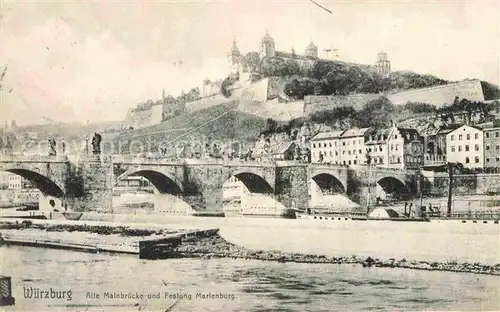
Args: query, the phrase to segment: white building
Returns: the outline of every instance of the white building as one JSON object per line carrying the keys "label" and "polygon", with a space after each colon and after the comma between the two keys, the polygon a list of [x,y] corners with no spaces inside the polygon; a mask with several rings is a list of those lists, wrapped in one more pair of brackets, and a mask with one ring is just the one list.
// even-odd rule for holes
{"label": "white building", "polygon": [[461,163],[467,168],[484,168],[484,141],[483,130],[474,126],[464,125],[447,134],[446,138],[447,146],[447,161],[450,162]]}
{"label": "white building", "polygon": [[15,190],[19,190],[23,188],[23,180],[21,176],[7,172],[2,171],[1,173],[0,171],[0,188],[3,189]]}
{"label": "white building", "polygon": [[392,168],[398,168],[402,169],[409,168],[417,168],[423,164],[423,139],[416,129],[404,128],[393,126],[389,128],[375,130],[368,135],[368,139],[366,143],[368,156],[371,158],[371,163],[377,166]]}
{"label": "white building", "polygon": [[340,144],[339,163],[345,165],[349,165],[366,164],[366,159],[365,136],[369,129],[370,128],[365,128],[359,129],[355,128],[347,130],[340,135]]}
{"label": "white building", "polygon": [[319,133],[310,140],[311,152],[311,163],[317,163],[321,162],[325,163],[338,164],[340,163],[340,137],[345,131],[341,130],[339,131],[335,131],[329,132]]}

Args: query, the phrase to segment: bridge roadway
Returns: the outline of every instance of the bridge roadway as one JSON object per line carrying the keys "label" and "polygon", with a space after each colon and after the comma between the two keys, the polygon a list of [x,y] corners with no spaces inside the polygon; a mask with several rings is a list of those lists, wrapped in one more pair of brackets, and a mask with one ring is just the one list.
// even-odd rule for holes
{"label": "bridge roadway", "polygon": [[324,193],[344,193],[353,198],[361,199],[366,198],[366,191],[375,192],[375,186],[379,185],[388,191],[409,194],[415,194],[417,185],[414,171],[364,166],[349,166],[326,164],[310,164],[294,161],[252,161],[213,159],[158,159],[120,155],[104,157],[45,156],[0,156],[0,170],[20,175],[33,183],[51,204],[79,211],[88,211],[93,210],[110,212],[112,208],[112,190],[117,181],[129,176],[142,176],[149,180],[160,192],[178,196],[198,211],[222,211],[222,185],[231,177],[237,177],[251,192],[269,194],[286,206],[306,207],[308,203],[309,195],[309,185],[313,180]]}

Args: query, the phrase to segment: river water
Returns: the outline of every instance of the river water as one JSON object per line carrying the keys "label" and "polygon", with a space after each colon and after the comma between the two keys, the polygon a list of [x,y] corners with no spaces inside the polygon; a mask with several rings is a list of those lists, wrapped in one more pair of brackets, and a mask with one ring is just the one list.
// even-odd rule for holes
{"label": "river water", "polygon": [[[170,311],[364,311],[368,310],[391,311],[453,310],[458,311],[499,310],[500,295],[498,287],[498,277],[458,273],[381,268],[364,268],[358,265],[303,264],[266,262],[250,260],[218,259],[183,259],[152,261],[141,260],[134,256],[83,253],[57,250],[23,247],[0,248],[0,274],[12,277],[13,295],[16,299],[16,306],[6,307],[7,311],[164,311],[177,302]],[[71,300],[25,298],[25,289],[30,287],[50,291],[71,291]],[[114,292],[144,295],[143,299],[104,298],[105,294]],[[208,299],[209,294],[215,295]]]}

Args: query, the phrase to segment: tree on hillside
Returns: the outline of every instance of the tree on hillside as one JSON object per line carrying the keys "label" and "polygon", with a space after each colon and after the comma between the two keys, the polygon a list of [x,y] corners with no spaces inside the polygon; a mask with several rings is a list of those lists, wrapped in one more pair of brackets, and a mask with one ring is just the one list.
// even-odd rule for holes
{"label": "tree on hillside", "polygon": [[285,61],[282,58],[278,57],[273,57],[267,58],[267,57],[262,60],[261,67],[261,72],[264,77],[275,76],[286,76],[287,72],[286,65]]}
{"label": "tree on hillside", "polygon": [[241,63],[243,71],[246,72],[256,73],[260,72],[261,62],[259,54],[256,52],[249,52],[243,56],[241,60]]}
{"label": "tree on hillside", "polygon": [[491,100],[500,99],[500,90],[499,86],[495,85],[485,81],[481,81],[481,85],[483,92],[485,101],[486,100],[487,101]]}
{"label": "tree on hillside", "polygon": [[394,105],[385,97],[380,98],[375,100],[370,101],[357,113],[357,117],[359,121],[361,127],[385,127],[389,126],[395,109]]}
{"label": "tree on hillside", "polygon": [[285,76],[291,76],[298,75],[302,75],[302,71],[297,61],[292,59],[289,59],[285,61],[285,73],[284,71]]}
{"label": "tree on hillside", "polygon": [[284,93],[288,96],[295,99],[303,99],[304,96],[314,94],[315,88],[315,83],[312,79],[306,78],[294,78],[286,83],[284,89]]}

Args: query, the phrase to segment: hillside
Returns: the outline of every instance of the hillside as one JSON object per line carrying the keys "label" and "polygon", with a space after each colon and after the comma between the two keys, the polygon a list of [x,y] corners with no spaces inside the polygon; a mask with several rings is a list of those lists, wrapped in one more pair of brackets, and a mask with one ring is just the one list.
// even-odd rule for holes
{"label": "hillside", "polygon": [[210,140],[231,140],[247,142],[255,140],[258,135],[266,125],[266,120],[256,116],[236,110],[238,102],[232,102],[230,103],[217,105],[215,106],[172,118],[160,124],[123,133],[113,139],[114,146],[121,146],[120,152],[125,153],[138,153],[142,146],[146,151],[156,152],[160,143],[171,143],[176,145],[182,142],[189,142],[206,138]]}

